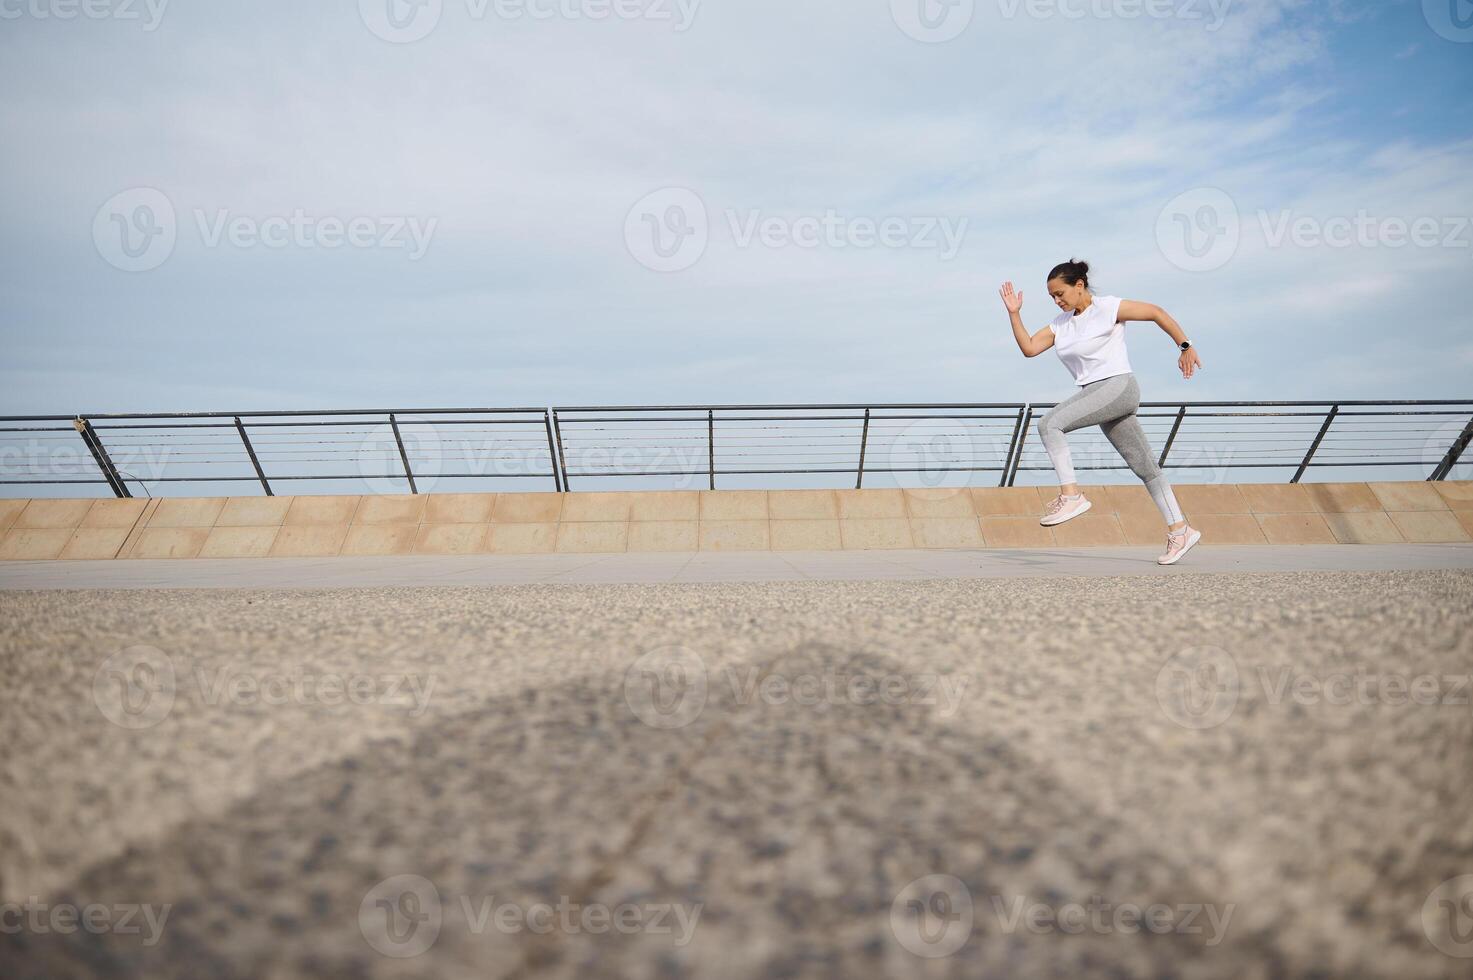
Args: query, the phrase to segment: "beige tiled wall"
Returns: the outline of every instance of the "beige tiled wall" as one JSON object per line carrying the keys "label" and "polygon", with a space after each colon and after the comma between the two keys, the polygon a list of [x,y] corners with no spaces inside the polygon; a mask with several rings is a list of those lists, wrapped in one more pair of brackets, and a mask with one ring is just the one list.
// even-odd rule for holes
{"label": "beige tiled wall", "polygon": [[[1055,488],[1014,488],[536,493],[77,500],[0,500],[0,559],[164,558],[586,552],[1083,547],[1121,545],[1164,545],[1164,523],[1142,484],[1084,488],[1094,507],[1080,518],[1050,529],[1037,521]],[[1473,481],[1452,482],[1178,485],[1173,489],[1191,523],[1204,532],[1204,544],[1467,542],[1473,539]]]}

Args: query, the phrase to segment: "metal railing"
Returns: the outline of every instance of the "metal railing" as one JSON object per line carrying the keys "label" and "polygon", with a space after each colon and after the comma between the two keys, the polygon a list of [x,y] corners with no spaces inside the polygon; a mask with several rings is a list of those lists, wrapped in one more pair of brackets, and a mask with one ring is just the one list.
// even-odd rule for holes
{"label": "metal railing", "polygon": [[[0,416],[0,485],[105,485],[119,498],[154,484],[252,484],[270,496],[281,486],[313,481],[363,481],[371,492],[416,493],[441,481],[546,480],[559,493],[596,479],[616,477],[695,478],[715,490],[719,476],[852,475],[857,488],[871,475],[918,475],[924,485],[935,485],[938,474],[952,485],[983,485],[979,474],[995,474],[997,486],[1013,486],[1020,472],[1053,470],[1035,429],[1050,403],[634,406],[576,406],[553,408],[387,409],[273,412]],[[1473,400],[1142,403],[1138,415],[1163,469],[1282,469],[1295,484],[1312,468],[1412,466],[1427,470],[1427,481],[1446,479],[1473,438]],[[1122,459],[1092,425],[1069,436],[1076,470],[1127,470]]]}
{"label": "metal railing", "polygon": [[556,490],[564,489],[555,462],[552,419],[546,408],[440,408],[218,413],[108,414],[0,417],[0,484],[27,485],[107,484],[117,497],[133,497],[131,485],[170,484],[256,483],[265,495],[274,495],[280,485],[310,481],[361,481],[382,492],[420,492],[422,480],[552,479]]}

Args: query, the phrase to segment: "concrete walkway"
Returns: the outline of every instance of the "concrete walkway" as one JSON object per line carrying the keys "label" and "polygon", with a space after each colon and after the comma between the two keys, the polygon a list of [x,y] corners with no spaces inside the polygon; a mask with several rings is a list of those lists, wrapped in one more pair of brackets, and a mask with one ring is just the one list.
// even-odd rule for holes
{"label": "concrete walkway", "polygon": [[1473,544],[1400,544],[1384,545],[1200,546],[1174,567],[1155,564],[1160,548],[876,550],[864,551],[509,555],[157,560],[54,561],[0,562],[0,590],[205,588],[352,588],[465,585],[668,583],[813,580],[830,581],[1073,576],[1172,575],[1241,572],[1327,571],[1387,571],[1473,568]]}
{"label": "concrete walkway", "polygon": [[[975,552],[782,556],[789,566],[834,574],[938,575],[992,568],[994,577],[461,588],[492,575],[486,559],[376,562],[359,570],[455,587],[227,590],[0,591],[0,902],[26,903],[0,934],[0,977],[348,977],[366,980],[713,980],[871,978],[1333,977],[1468,978],[1471,948],[1458,912],[1472,894],[1473,570],[1202,573],[1228,564],[1469,562],[1466,548],[1205,550],[1182,570],[1157,569],[1148,553]],[[274,583],[343,584],[352,561],[104,563],[140,584],[226,585],[232,569]],[[579,574],[774,574],[772,556],[706,555],[665,560],[610,555],[514,562],[562,583]],[[101,911],[103,931],[52,928],[47,912]],[[8,566],[12,580],[80,568]]]}

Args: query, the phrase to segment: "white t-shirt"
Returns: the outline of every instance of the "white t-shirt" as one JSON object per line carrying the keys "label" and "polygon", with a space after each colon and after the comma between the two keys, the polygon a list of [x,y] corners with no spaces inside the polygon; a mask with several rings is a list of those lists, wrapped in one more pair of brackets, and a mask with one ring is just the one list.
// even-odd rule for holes
{"label": "white t-shirt", "polygon": [[1077,385],[1083,385],[1132,371],[1127,355],[1124,324],[1117,321],[1121,298],[1112,296],[1094,296],[1090,306],[1077,316],[1070,311],[1059,314],[1050,325],[1055,338],[1054,348],[1062,362],[1074,377]]}

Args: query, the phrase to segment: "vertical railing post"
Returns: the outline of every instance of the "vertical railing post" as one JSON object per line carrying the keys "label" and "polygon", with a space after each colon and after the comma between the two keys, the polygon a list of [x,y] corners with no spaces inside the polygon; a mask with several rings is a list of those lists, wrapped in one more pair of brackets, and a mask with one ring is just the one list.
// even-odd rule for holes
{"label": "vertical railing post", "polygon": [[1002,487],[1007,485],[1007,480],[1013,464],[1014,454],[1017,448],[1020,430],[1024,419],[1025,406],[1020,406],[1011,437],[998,486]]}
{"label": "vertical railing post", "polygon": [[552,472],[555,483],[555,492],[561,492],[562,488],[558,467],[558,455],[555,447],[551,421],[548,409],[544,409],[544,423],[547,434]]}
{"label": "vertical railing post", "polygon": [[1297,484],[1325,436],[1338,412],[1338,402],[1332,407],[1296,472],[1290,482]]}
{"label": "vertical railing post", "polygon": [[709,477],[709,488],[715,490],[715,468],[714,445],[714,409],[708,409],[708,455]]}
{"label": "vertical railing post", "polygon": [[417,494],[417,486],[402,438],[395,414],[390,412],[389,420],[408,483],[412,494]]}
{"label": "vertical railing post", "polygon": [[1461,456],[1473,438],[1473,419],[1470,419],[1443,459],[1427,480],[1443,482],[1457,464]]}
{"label": "vertical railing post", "polygon": [[562,475],[562,492],[566,492],[570,489],[566,464],[566,456],[560,426],[560,421],[555,407],[552,412],[552,421],[556,442],[558,468]]}
{"label": "vertical railing post", "polygon": [[1158,468],[1164,468],[1167,456],[1177,435],[1186,414],[1187,406],[1183,404],[1178,413],[1158,461]]}
{"label": "vertical railing post", "polygon": [[1026,405],[1017,447],[1011,470],[1007,477],[1005,485],[1009,487],[1013,486],[1025,447],[1028,430],[1032,419],[1033,411],[1031,403]]}
{"label": "vertical railing post", "polygon": [[266,495],[273,496],[273,492],[260,464],[240,418],[234,416],[234,424],[246,449],[251,462]]}
{"label": "vertical railing post", "polygon": [[857,481],[856,482],[856,489],[862,488],[862,482],[867,443],[867,437],[870,421],[871,410],[866,407],[864,415],[859,456]]}
{"label": "vertical railing post", "polygon": [[132,497],[123,479],[116,469],[95,430],[87,419],[80,416],[73,420],[73,425],[83,439],[108,484],[118,498]]}

